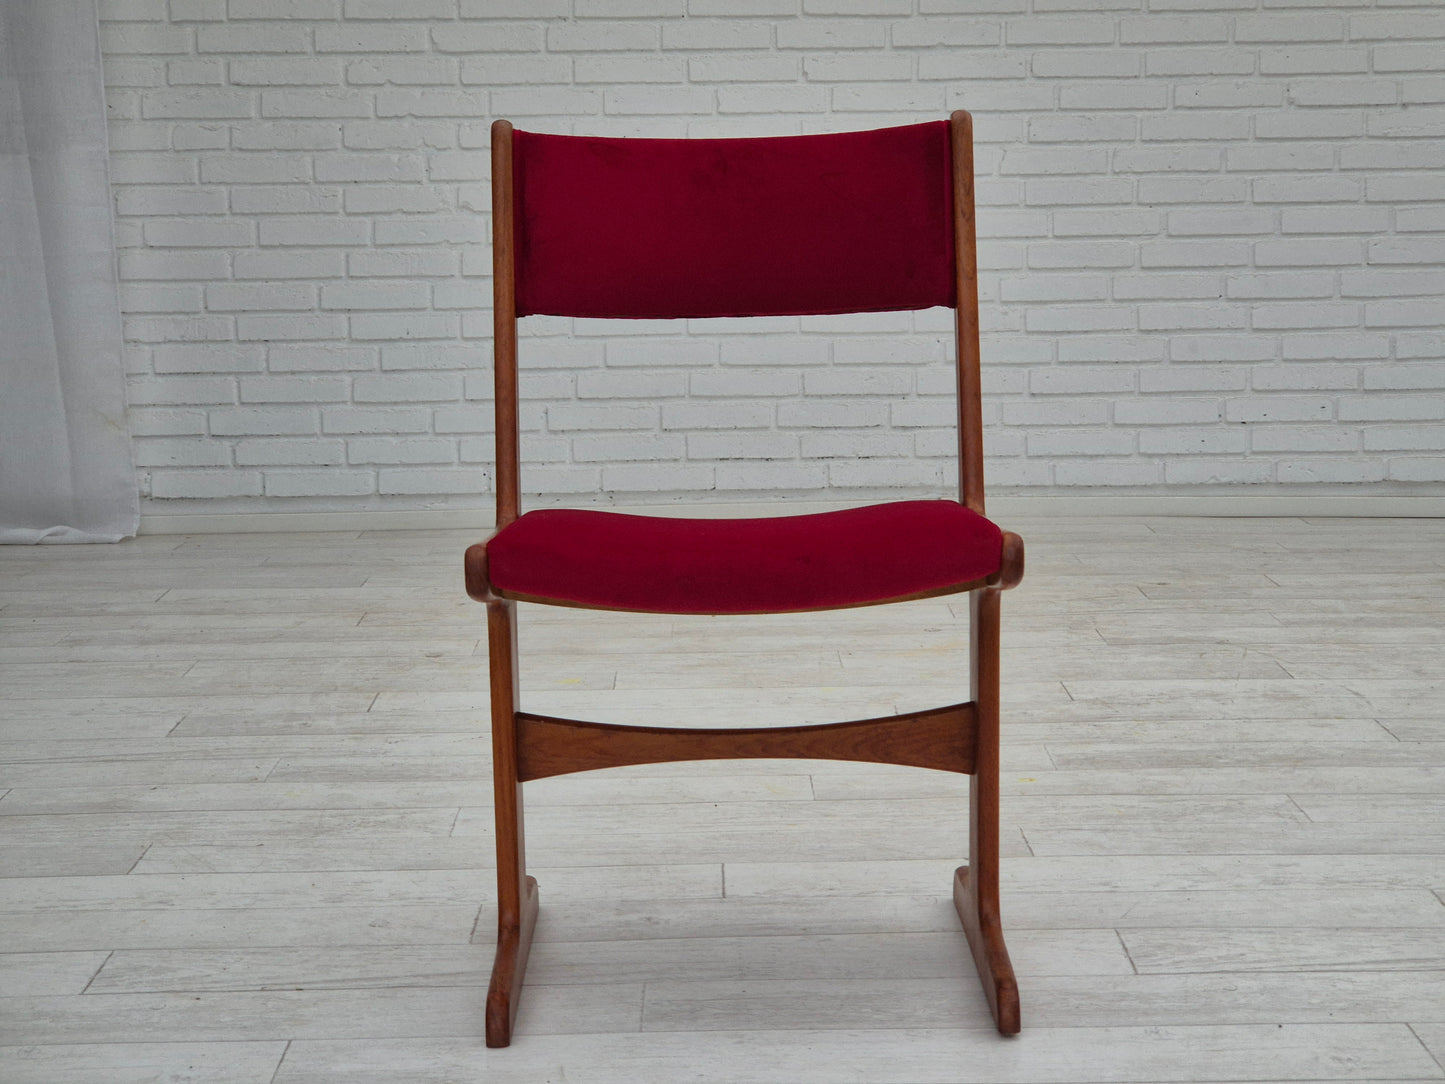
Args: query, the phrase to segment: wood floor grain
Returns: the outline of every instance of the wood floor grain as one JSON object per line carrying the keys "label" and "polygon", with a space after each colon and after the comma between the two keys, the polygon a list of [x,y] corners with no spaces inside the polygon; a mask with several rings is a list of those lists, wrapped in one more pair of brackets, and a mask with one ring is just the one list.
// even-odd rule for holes
{"label": "wood floor grain", "polygon": [[[1116,519],[1009,523],[1029,541],[1029,577],[1004,599],[1002,907],[1025,1008],[1023,1035],[1004,1041],[992,1029],[948,895],[966,846],[966,789],[950,775],[882,766],[792,761],[643,766],[528,783],[528,845],[543,904],[515,1043],[489,1052],[480,1035],[494,911],[483,611],[462,594],[460,553],[476,536],[461,530],[140,538],[117,546],[0,548],[0,1076],[5,1084],[570,1082],[1128,1082],[1445,1080],[1445,524],[1435,521]],[[967,698],[966,604],[940,599],[831,614],[703,618],[519,608],[524,707],[541,713],[660,726],[784,725],[901,712]]]}

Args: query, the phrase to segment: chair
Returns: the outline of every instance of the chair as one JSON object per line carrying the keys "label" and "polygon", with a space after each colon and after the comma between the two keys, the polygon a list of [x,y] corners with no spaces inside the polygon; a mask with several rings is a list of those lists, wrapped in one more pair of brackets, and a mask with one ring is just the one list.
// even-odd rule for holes
{"label": "chair", "polygon": [[[500,119],[492,127],[496,417],[496,532],[465,552],[467,594],[487,605],[500,929],[486,1008],[487,1045],[509,1045],[538,907],[537,882],[525,872],[522,783],[549,776],[621,765],[704,759],[813,758],[903,764],[970,775],[969,863],[954,875],[953,897],[999,1032],[1020,1031],[1018,991],[1000,925],[998,890],[999,597],[1023,576],[1023,542],[984,517],[971,118],[960,110],[948,120],[866,132],[758,139],[686,140],[588,138],[527,133]],[[754,519],[676,519],[559,508],[519,514],[516,319],[526,315],[653,318],[790,315],[931,308],[956,309],[961,500],[907,500],[821,514]],[[783,613],[878,604],[961,592],[970,594],[971,700],[909,714],[820,725],[706,730],[614,725],[537,715],[519,709],[515,602],[673,614]]]}

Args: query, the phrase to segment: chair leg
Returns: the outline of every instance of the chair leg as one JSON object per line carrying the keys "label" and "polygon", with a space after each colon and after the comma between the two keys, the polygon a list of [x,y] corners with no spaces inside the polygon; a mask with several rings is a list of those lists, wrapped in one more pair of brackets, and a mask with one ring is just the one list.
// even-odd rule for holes
{"label": "chair leg", "polygon": [[498,943],[486,1004],[485,1026],[487,1047],[509,1046],[538,910],[537,882],[526,874],[521,783],[519,777],[516,746],[518,697],[515,603],[492,599],[488,604],[488,627],[498,889]]}
{"label": "chair leg", "polygon": [[970,779],[969,864],[956,870],[953,889],[954,902],[1000,1034],[1017,1034],[1022,1027],[1017,983],[1004,940],[999,908],[999,650],[1000,590],[982,589],[970,593],[972,697],[977,706],[977,742],[974,773]]}

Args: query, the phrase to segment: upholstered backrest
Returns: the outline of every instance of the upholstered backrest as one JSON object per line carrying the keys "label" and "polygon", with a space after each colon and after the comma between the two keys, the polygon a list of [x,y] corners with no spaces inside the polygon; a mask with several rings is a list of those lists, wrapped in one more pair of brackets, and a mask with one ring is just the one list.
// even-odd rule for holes
{"label": "upholstered backrest", "polygon": [[950,126],[941,121],[867,132],[753,139],[618,139],[545,135],[518,131],[513,134],[516,314],[644,318],[785,315],[915,309],[956,304]]}

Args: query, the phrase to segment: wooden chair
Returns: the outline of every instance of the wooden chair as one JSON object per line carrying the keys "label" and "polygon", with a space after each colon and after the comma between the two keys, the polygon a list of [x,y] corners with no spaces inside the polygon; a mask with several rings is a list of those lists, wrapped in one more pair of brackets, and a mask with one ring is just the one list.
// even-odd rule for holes
{"label": "wooden chair", "polygon": [[[953,897],[1000,1033],[1021,1028],[1017,987],[1000,926],[998,889],[999,597],[1023,576],[1023,542],[984,518],[971,118],[959,110],[949,120],[866,132],[760,139],[698,140],[608,139],[528,134],[499,119],[492,127],[497,531],[465,553],[466,591],[487,604],[500,928],[485,1016],[488,1046],[509,1045],[538,907],[537,885],[524,866],[522,783],[554,775],[622,765],[703,759],[820,758],[912,765],[970,775],[969,863],[955,873]],[[587,510],[535,510],[519,516],[516,320],[528,314],[648,318],[784,315],[921,309],[937,305],[955,308],[961,500],[909,500],[815,515],[733,520],[656,518]],[[820,725],[711,730],[612,725],[525,713],[518,701],[515,602],[660,613],[783,613],[874,604],[957,593],[970,593],[971,701],[901,715]]]}

